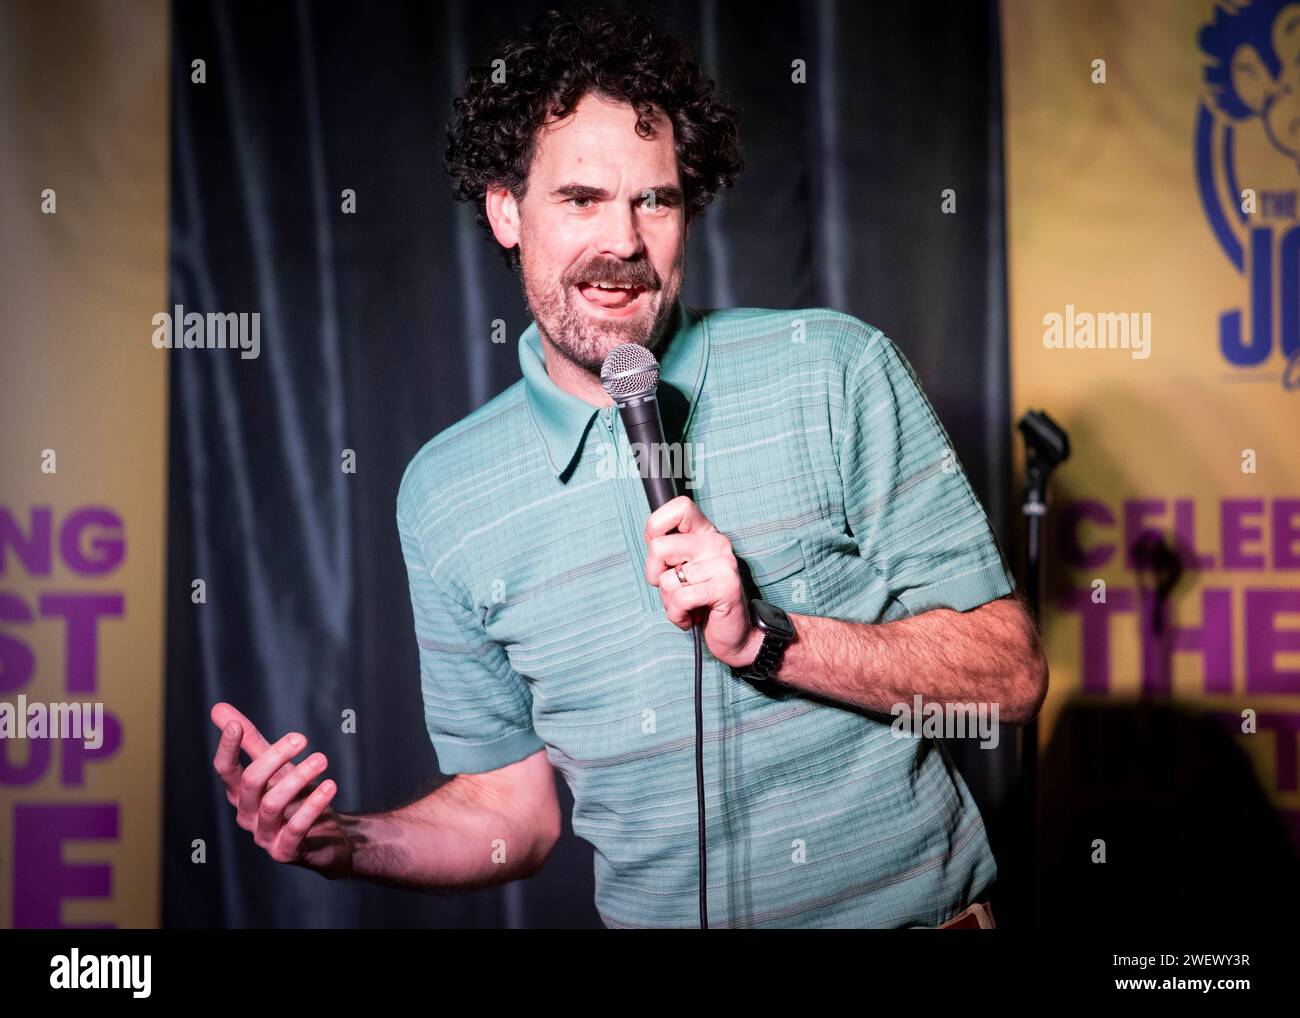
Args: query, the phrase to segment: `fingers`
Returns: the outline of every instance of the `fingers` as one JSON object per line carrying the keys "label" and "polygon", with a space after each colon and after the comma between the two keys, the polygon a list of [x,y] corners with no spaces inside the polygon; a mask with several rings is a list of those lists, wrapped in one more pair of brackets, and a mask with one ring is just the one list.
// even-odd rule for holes
{"label": "fingers", "polygon": [[238,802],[239,813],[250,821],[254,819],[271,778],[300,751],[306,746],[306,739],[299,733],[289,733],[255,759],[244,771],[239,785]]}
{"label": "fingers", "polygon": [[667,568],[658,576],[659,593],[669,619],[680,628],[688,630],[695,621],[692,611],[705,607],[725,613],[744,599],[738,564],[733,554],[691,559],[682,563],[680,567],[686,582],[678,578],[676,568]]}
{"label": "fingers", "polygon": [[326,780],[312,792],[284,826],[269,850],[271,857],[277,861],[287,862],[297,859],[302,849],[304,839],[323,811],[327,807],[337,791],[337,785],[331,780]]}
{"label": "fingers", "polygon": [[660,535],[649,540],[645,573],[647,581],[652,585],[659,586],[666,571],[676,564],[702,562],[709,559],[734,560],[730,540],[715,530],[702,533]]}
{"label": "fingers", "polygon": [[237,722],[231,721],[224,727],[213,762],[213,766],[223,783],[232,804],[236,802],[243,770],[240,760],[241,729]]}
{"label": "fingers", "polygon": [[270,748],[267,741],[249,719],[233,706],[224,702],[219,702],[213,707],[210,715],[213,723],[223,730],[233,721],[238,724],[245,737],[243,747],[254,759]]}
{"label": "fingers", "polygon": [[285,810],[307,784],[324,771],[328,762],[324,754],[317,752],[292,769],[263,796],[258,810],[254,833],[256,842],[260,845],[271,845],[285,823]]}
{"label": "fingers", "polygon": [[679,495],[650,514],[645,527],[644,536],[648,543],[654,537],[667,534],[675,529],[682,533],[701,533],[711,531],[716,529],[698,507],[695,502],[685,495]]}
{"label": "fingers", "polygon": [[[269,747],[267,740],[245,715],[228,703],[221,702],[215,705],[210,714],[211,719],[226,734],[234,724],[240,734],[240,744],[244,752],[256,761]],[[283,777],[290,769],[286,766],[275,772],[267,782],[273,785]],[[231,791],[229,782],[227,783],[228,796],[233,804],[237,802],[237,795]],[[234,756],[234,764],[239,764],[238,751]]]}
{"label": "fingers", "polygon": [[[308,745],[302,733],[290,732],[272,745],[234,706],[223,702],[214,705],[209,717],[222,730],[213,765],[225,786],[228,798],[237,808],[238,826],[253,833],[255,842],[279,862],[298,862],[306,836],[336,794],[338,786],[332,781],[324,781],[303,799],[303,792],[329,765],[324,753],[314,753],[296,767],[291,760]],[[241,747],[252,759],[246,768],[239,760]]]}
{"label": "fingers", "polygon": [[702,551],[697,535],[674,534],[655,537],[648,542],[645,576],[650,585],[659,585],[661,575],[672,566],[700,556]]}
{"label": "fingers", "polygon": [[684,586],[700,587],[719,580],[726,582],[730,576],[734,575],[739,586],[739,571],[735,560],[719,556],[688,559],[679,563],[681,572],[685,577],[685,583],[678,577],[678,565],[668,566],[660,575],[657,584],[662,599]]}
{"label": "fingers", "polygon": [[738,602],[735,596],[729,594],[723,582],[716,578],[710,581],[679,586],[671,592],[660,591],[667,616],[672,623],[682,629],[689,629],[693,622],[690,614],[694,609],[703,608],[725,612],[734,607]]}
{"label": "fingers", "polygon": [[689,629],[694,620],[690,616],[690,609],[711,605],[715,598],[712,594],[712,584],[690,584],[685,586],[680,586],[670,594],[663,594],[663,608],[672,624],[681,629]]}

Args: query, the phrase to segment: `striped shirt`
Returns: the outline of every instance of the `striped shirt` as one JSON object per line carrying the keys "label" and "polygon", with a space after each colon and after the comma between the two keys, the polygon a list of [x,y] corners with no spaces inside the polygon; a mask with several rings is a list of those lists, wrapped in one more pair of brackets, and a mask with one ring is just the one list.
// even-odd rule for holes
{"label": "striped shirt", "polygon": [[[668,621],[658,591],[644,580],[646,500],[618,414],[565,393],[548,376],[535,322],[517,342],[523,379],[428,442],[408,464],[397,499],[397,522],[409,577],[426,725],[443,773],[475,773],[503,767],[542,749],[573,792],[573,831],[595,847],[596,908],[607,927],[696,926],[698,919],[693,637]],[[940,606],[964,611],[1012,592],[1015,585],[996,537],[908,363],[882,332],[835,310],[693,309],[678,301],[661,362],[660,402],[668,441],[682,440],[687,491],[747,565],[756,595],[789,611],[871,624],[899,619]],[[939,925],[988,887],[997,872],[977,805],[938,742],[895,736],[890,718],[809,698],[788,687],[760,691],[704,652],[704,733],[710,926],[886,927]]]}

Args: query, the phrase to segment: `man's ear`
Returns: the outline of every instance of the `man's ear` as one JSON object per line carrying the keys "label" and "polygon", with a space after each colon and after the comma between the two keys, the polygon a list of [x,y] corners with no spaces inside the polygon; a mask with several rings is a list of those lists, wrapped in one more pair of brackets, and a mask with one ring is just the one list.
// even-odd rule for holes
{"label": "man's ear", "polygon": [[485,196],[486,212],[494,237],[505,249],[518,245],[520,232],[518,203],[508,188],[501,186],[487,189]]}

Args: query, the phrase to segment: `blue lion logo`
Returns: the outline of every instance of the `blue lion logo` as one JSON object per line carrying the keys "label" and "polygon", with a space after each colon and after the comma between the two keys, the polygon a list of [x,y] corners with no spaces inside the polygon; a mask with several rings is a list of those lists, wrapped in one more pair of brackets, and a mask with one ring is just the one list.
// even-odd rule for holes
{"label": "blue lion logo", "polygon": [[1199,47],[1210,60],[1203,76],[1215,106],[1227,117],[1237,122],[1260,116],[1270,143],[1280,152],[1300,165],[1300,3],[1275,0],[1240,9],[1218,8],[1211,24],[1200,30]]}
{"label": "blue lion logo", "polygon": [[[1238,368],[1263,366],[1274,350],[1274,338],[1288,362],[1281,381],[1288,390],[1300,387],[1300,238],[1295,171],[1300,171],[1300,3],[1295,0],[1261,0],[1248,4],[1235,2],[1217,5],[1211,22],[1200,30],[1197,43],[1206,60],[1203,73],[1206,94],[1198,111],[1195,136],[1196,174],[1203,207],[1216,239],[1229,261],[1250,283],[1250,335],[1245,328],[1243,309],[1231,309],[1219,315],[1219,345],[1225,360]],[[1240,188],[1237,175],[1244,169],[1248,190]],[[1270,150],[1285,156],[1286,164],[1278,164]],[[1278,265],[1276,286],[1273,266]]]}

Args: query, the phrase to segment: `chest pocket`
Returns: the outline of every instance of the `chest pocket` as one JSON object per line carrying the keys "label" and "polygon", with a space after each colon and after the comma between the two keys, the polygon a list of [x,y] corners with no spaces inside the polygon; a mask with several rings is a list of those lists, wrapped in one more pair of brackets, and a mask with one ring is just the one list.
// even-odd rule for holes
{"label": "chest pocket", "polygon": [[803,546],[799,539],[795,538],[769,549],[738,555],[738,560],[744,563],[749,573],[747,585],[751,594],[787,611],[806,614],[810,613],[812,604],[812,592],[808,583],[807,566]]}

